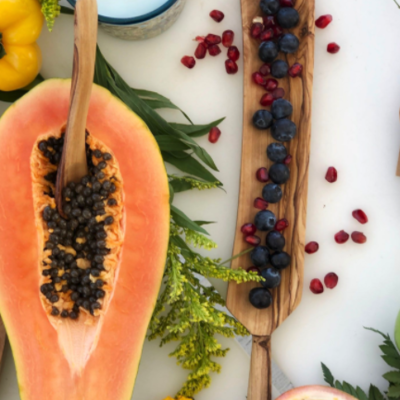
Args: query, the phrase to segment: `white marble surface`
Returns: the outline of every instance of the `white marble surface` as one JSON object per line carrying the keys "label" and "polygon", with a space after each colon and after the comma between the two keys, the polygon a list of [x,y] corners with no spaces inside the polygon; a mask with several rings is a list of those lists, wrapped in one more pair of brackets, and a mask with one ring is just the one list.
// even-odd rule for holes
{"label": "white marble surface", "polygon": [[[316,14],[332,13],[335,21],[324,31],[318,30],[316,34],[316,47],[312,151],[311,155],[307,239],[320,242],[320,252],[306,257],[304,298],[300,307],[273,335],[273,356],[295,385],[323,383],[319,362],[326,362],[337,377],[366,388],[371,382],[385,390],[385,382],[380,377],[387,369],[379,355],[380,337],[363,330],[363,326],[372,326],[392,334],[395,318],[400,306],[399,274],[400,245],[400,179],[395,177],[395,168],[400,144],[398,114],[400,103],[400,12],[391,0],[317,0]],[[194,70],[186,70],[179,63],[181,56],[194,52],[195,44],[190,40],[199,34],[220,33],[225,29],[232,29],[238,34],[236,43],[240,45],[240,9],[238,0],[190,0],[176,26],[159,38],[137,43],[123,42],[99,33],[99,43],[106,57],[132,86],[154,90],[168,96],[179,105],[198,123],[204,123],[222,116],[228,117],[222,126],[223,135],[217,145],[211,145],[205,137],[199,141],[213,156],[220,168],[219,176],[227,191],[195,192],[177,196],[176,203],[193,218],[218,221],[208,228],[220,247],[212,255],[226,259],[231,255],[237,207],[241,139],[242,75],[228,76],[224,73],[223,56],[199,62]],[[177,391],[186,374],[167,355],[172,347],[159,350],[156,343],[146,343],[133,400],[158,400]],[[232,350],[224,360],[222,374],[214,376],[211,388],[196,396],[196,400],[215,399],[245,400],[250,361],[233,340],[222,340]],[[53,34],[43,32],[40,42],[44,55],[43,76],[48,77],[70,77],[72,60],[72,19],[63,15],[57,22]],[[8,346],[0,379],[0,399],[15,400],[19,398],[11,353]],[[308,291],[309,280],[336,271],[340,277],[339,287],[318,297]],[[333,241],[333,234],[342,229],[365,231],[369,242],[362,246],[350,243],[340,246]],[[363,208],[371,219],[367,226],[362,226],[352,219],[351,213],[354,208]],[[339,170],[339,181],[331,186],[324,179],[325,170],[332,164]],[[207,16],[212,8],[219,8],[226,13],[226,20],[219,26]],[[342,48],[340,53],[333,56],[326,53],[326,44],[331,41],[337,41]],[[223,283],[217,287],[223,292],[227,289]],[[5,111],[6,105],[0,103],[0,112]]]}

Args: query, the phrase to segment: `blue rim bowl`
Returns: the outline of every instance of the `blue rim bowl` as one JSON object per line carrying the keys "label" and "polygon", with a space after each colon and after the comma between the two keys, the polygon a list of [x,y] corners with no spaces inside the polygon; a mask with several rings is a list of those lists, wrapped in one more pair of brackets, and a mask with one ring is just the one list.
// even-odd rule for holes
{"label": "blue rim bowl", "polygon": [[[179,0],[166,0],[165,4],[153,11],[136,17],[126,18],[116,18],[99,15],[99,21],[105,23],[115,25],[129,25],[142,23],[152,19],[158,16],[166,11],[175,4]],[[76,0],[66,0],[74,7],[75,7]]]}

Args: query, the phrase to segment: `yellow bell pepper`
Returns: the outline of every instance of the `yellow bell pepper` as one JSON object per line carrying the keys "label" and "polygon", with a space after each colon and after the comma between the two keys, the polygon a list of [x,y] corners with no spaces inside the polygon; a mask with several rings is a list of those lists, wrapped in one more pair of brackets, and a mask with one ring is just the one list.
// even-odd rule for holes
{"label": "yellow bell pepper", "polygon": [[38,0],[0,0],[0,91],[10,91],[19,89],[24,87],[31,83],[37,76],[41,68],[42,58],[40,49],[36,42],[40,34],[44,20],[40,5]]}

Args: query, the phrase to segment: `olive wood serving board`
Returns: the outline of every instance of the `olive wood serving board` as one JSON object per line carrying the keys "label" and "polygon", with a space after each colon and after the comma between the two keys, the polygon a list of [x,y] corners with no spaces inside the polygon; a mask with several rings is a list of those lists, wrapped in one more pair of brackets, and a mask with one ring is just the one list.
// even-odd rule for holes
{"label": "olive wood serving board", "polygon": [[[274,301],[270,308],[263,310],[258,310],[251,305],[248,298],[250,290],[258,285],[254,283],[239,284],[229,283],[226,305],[230,311],[249,331],[254,336],[253,345],[248,400],[270,400],[272,384],[271,379],[271,357],[270,338],[275,329],[294,311],[301,301],[303,285],[303,274],[309,163],[311,134],[311,114],[314,56],[314,0],[296,0],[295,7],[300,13],[300,23],[296,28],[289,30],[300,39],[300,48],[296,54],[286,55],[280,53],[279,58],[287,60],[290,66],[297,62],[303,65],[303,71],[301,77],[280,79],[279,84],[286,92],[285,98],[291,102],[294,110],[291,119],[297,124],[297,136],[289,143],[285,144],[293,158],[289,166],[291,173],[290,179],[283,187],[283,199],[277,204],[270,204],[269,209],[274,212],[278,219],[287,218],[290,225],[284,232],[286,243],[285,249],[292,257],[291,265],[282,272],[282,281],[280,287],[272,291]],[[241,0],[244,49],[244,117],[240,193],[236,232],[233,254],[238,254],[249,248],[240,230],[242,225],[253,221],[258,210],[253,207],[254,198],[261,197],[263,184],[257,181],[255,175],[258,168],[271,166],[272,162],[267,159],[266,152],[267,145],[274,141],[269,131],[259,131],[252,126],[252,117],[254,112],[262,108],[258,102],[266,90],[252,82],[252,73],[259,70],[262,63],[258,56],[259,41],[252,38],[249,32],[254,18],[262,15],[259,5],[259,0]],[[235,269],[252,266],[248,253],[232,261],[231,267]],[[264,245],[266,233],[257,232]]]}

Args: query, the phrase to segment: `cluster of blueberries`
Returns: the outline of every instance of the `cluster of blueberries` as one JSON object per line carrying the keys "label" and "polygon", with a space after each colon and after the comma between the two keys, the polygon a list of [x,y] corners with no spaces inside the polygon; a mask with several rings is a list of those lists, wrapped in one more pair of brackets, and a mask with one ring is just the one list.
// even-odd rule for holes
{"label": "cluster of blueberries", "polygon": [[[253,117],[253,124],[257,129],[264,130],[271,129],[272,136],[277,142],[270,144],[267,149],[267,157],[274,163],[269,170],[269,177],[272,182],[264,186],[262,193],[264,200],[273,204],[279,202],[283,195],[280,185],[284,184],[290,179],[290,170],[284,162],[288,154],[286,147],[281,143],[291,141],[296,135],[297,127],[289,118],[293,112],[293,105],[285,99],[277,99],[272,103],[271,110],[258,110]],[[289,266],[291,261],[290,255],[283,251],[285,244],[285,239],[283,235],[274,229],[277,219],[273,212],[266,209],[257,213],[254,223],[259,231],[267,231],[266,246],[257,246],[250,254],[252,264],[256,267],[263,268],[261,274],[264,279],[262,286],[252,289],[249,295],[249,300],[254,307],[261,309],[269,308],[273,300],[270,290],[279,286],[281,282],[281,276],[280,271]],[[291,33],[285,33],[276,41],[265,41],[260,44],[259,51],[259,58],[265,63],[271,63],[271,75],[278,79],[286,77],[290,68],[285,60],[276,60],[280,51],[286,54],[295,53],[299,47],[299,39]],[[299,12],[291,7],[281,8],[280,0],[261,0],[260,5],[262,12],[268,16],[275,15],[280,26],[285,29],[294,28],[299,22]]]}

